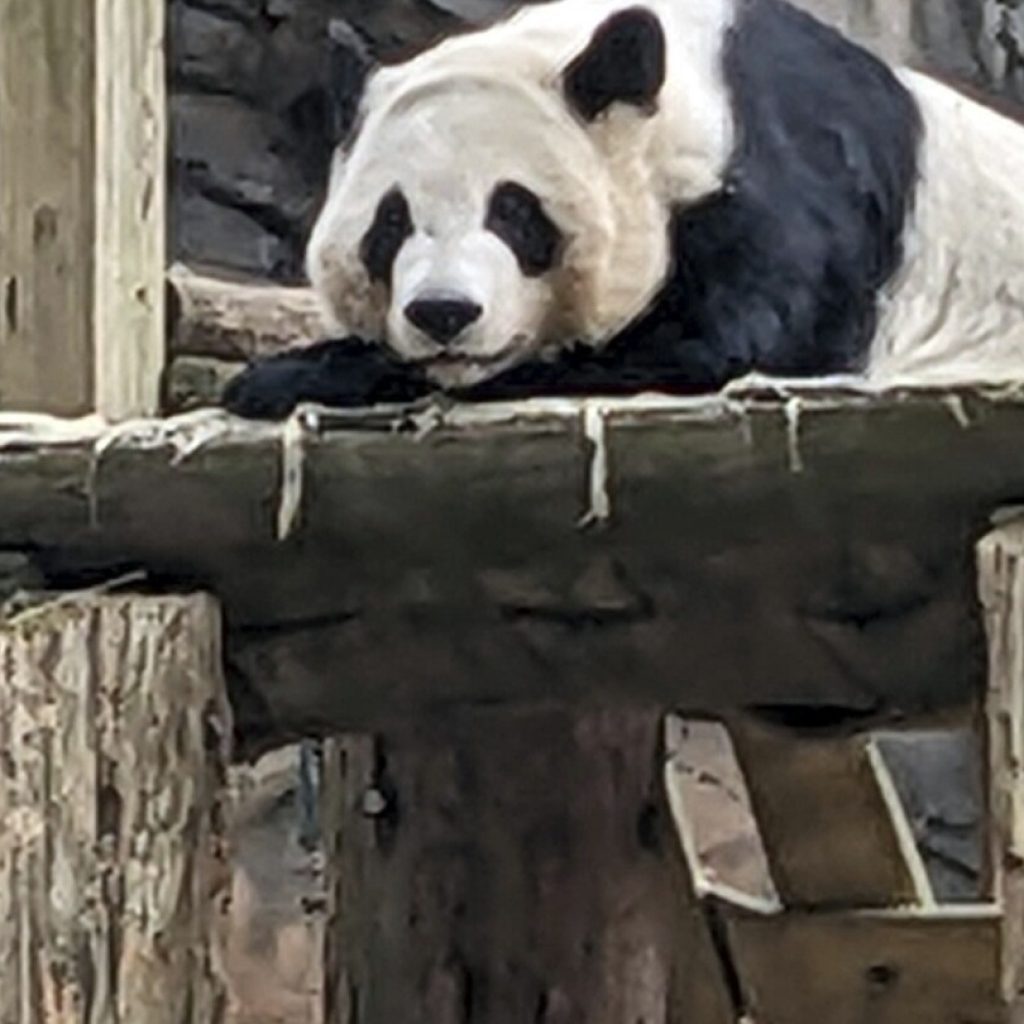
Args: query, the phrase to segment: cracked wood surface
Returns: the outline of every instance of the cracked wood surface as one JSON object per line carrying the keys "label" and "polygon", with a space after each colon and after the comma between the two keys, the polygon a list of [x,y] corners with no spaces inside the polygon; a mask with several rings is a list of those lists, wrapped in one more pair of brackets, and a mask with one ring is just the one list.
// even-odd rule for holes
{"label": "cracked wood surface", "polygon": [[221,672],[220,621],[215,602],[208,597],[134,597],[70,596],[26,611],[0,628],[0,821],[0,1020],[7,1024],[60,1024],[78,1020],[112,1024],[214,1024],[223,1019],[224,991],[214,963],[215,900],[226,888],[224,799],[230,723]]}
{"label": "cracked wood surface", "polygon": [[364,729],[453,705],[549,701],[578,704],[653,703],[693,713],[761,706],[796,717],[859,714],[877,721],[969,703],[983,686],[985,660],[975,593],[972,543],[987,529],[993,510],[1024,499],[1024,396],[983,388],[867,394],[846,382],[797,387],[751,383],[714,398],[531,402],[509,406],[423,406],[410,410],[306,411],[285,425],[244,423],[215,410],[109,428],[97,420],[0,419],[0,547],[28,552],[58,587],[142,566],[156,583],[207,586],[225,603],[229,667],[242,734],[257,743],[310,730]]}

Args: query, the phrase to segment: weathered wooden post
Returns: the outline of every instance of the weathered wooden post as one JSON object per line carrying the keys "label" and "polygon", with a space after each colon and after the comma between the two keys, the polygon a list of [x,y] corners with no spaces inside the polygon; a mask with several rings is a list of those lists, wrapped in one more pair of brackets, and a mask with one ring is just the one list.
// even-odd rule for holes
{"label": "weathered wooden post", "polygon": [[986,705],[990,828],[990,882],[992,895],[1002,912],[1002,927],[998,955],[1000,995],[1009,1008],[1011,1024],[1024,1022],[1024,520],[1016,519],[994,530],[979,546],[979,582],[989,641],[989,676]]}
{"label": "weathered wooden post", "polygon": [[68,596],[20,616],[0,629],[0,1020],[5,1024],[217,1024],[223,1013],[222,986],[214,966],[214,925],[217,893],[225,884],[223,802],[230,724],[221,674],[219,613],[208,597]]}
{"label": "weathered wooden post", "polygon": [[693,898],[663,791],[664,764],[659,737],[663,715],[652,709],[588,711],[552,710],[458,711],[371,739],[340,740],[329,744],[324,773],[329,902],[326,1019],[331,1024],[390,1024],[395,1021],[429,1021],[433,1024],[523,1024],[662,1022],[674,1024],[731,1024],[735,1019],[702,912]]}
{"label": "weathered wooden post", "polygon": [[0,0],[0,407],[74,415],[97,411],[113,419],[156,412],[160,379],[164,361],[165,163],[166,116],[163,48],[166,0]]}

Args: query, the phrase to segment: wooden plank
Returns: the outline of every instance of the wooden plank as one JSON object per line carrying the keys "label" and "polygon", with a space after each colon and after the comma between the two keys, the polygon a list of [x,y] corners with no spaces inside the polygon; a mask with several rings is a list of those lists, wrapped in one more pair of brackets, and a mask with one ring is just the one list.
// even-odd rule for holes
{"label": "wooden plank", "polygon": [[[246,734],[359,729],[469,701],[639,701],[699,714],[768,706],[783,715],[821,715],[856,726],[971,703],[984,681],[983,638],[976,603],[972,541],[986,530],[992,509],[1024,489],[1024,404],[1017,395],[979,390],[868,395],[806,386],[777,396],[755,389],[707,399],[585,403],[565,401],[324,413],[286,425],[245,424],[215,411],[110,430],[91,422],[0,420],[0,548],[29,551],[57,584],[140,565],[164,581],[202,581],[226,604],[231,664],[254,699],[246,705]],[[592,507],[595,447],[583,428],[597,418],[607,462],[607,522],[581,527]]]}
{"label": "wooden plank", "polygon": [[229,279],[196,272],[177,263],[168,273],[168,322],[170,326],[169,346],[173,354],[232,360],[245,360],[268,355],[285,347],[299,345],[321,339],[325,333],[323,314],[315,294],[309,287],[282,286],[263,281]]}
{"label": "wooden plank", "polygon": [[666,747],[667,755],[666,790],[692,879],[692,888],[699,898],[712,897],[769,911],[781,909],[759,829],[752,810],[746,783],[738,764],[727,729],[721,724],[669,715],[666,721]]}
{"label": "wooden plank", "polygon": [[164,296],[165,122],[163,43],[165,8],[164,0],[88,0],[70,5],[62,0],[0,0],[0,271],[0,406],[75,415],[98,410],[111,419],[156,412],[165,332]]}
{"label": "wooden plank", "polygon": [[800,736],[754,721],[739,718],[730,720],[729,729],[747,785],[782,903],[787,907],[887,907],[900,904],[932,905],[934,901],[928,879],[894,788],[878,752],[865,736],[835,737]]}
{"label": "wooden plank", "polygon": [[981,907],[955,913],[897,914],[789,912],[776,916],[731,915],[729,926],[730,943],[743,986],[750,1019],[779,1024],[963,1024],[1007,1024],[1010,1019],[999,995],[998,947],[1001,924],[994,907]]}
{"label": "wooden plank", "polygon": [[986,698],[986,724],[990,827],[990,883],[993,896],[1002,908],[1004,917],[1001,946],[1000,985],[1002,996],[1013,1006],[1015,1022],[1024,1019],[1024,521],[1018,519],[1004,524],[983,539],[978,548],[979,589],[988,636],[989,676]]}
{"label": "wooden plank", "polygon": [[165,360],[166,176],[167,127],[164,46],[167,0],[95,0],[96,58],[96,119],[94,311],[92,342],[95,365],[94,407],[111,420],[154,413],[159,410],[159,384]]}
{"label": "wooden plank", "polygon": [[224,783],[231,726],[221,674],[220,621],[216,604],[206,596],[157,597],[66,595],[50,604],[30,609],[0,628],[0,741],[5,767],[0,776],[0,1018],[7,1024],[63,1024],[72,1020],[156,1024],[214,1024],[223,1019],[223,990],[214,965],[215,902],[228,880],[224,856]]}

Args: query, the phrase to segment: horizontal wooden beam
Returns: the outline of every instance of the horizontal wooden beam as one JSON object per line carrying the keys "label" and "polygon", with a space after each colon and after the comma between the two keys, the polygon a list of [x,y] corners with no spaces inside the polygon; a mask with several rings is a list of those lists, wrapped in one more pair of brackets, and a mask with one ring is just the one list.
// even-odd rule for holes
{"label": "horizontal wooden beam", "polygon": [[[961,909],[945,907],[937,912],[881,912],[789,913],[761,916],[728,912],[727,937],[751,1019],[783,1024],[857,1024],[869,1020],[878,1024],[907,1024],[912,1021],[927,1021],[931,1024],[998,1024],[1014,1020],[1000,992],[999,961],[1004,925],[995,905]],[[793,975],[794,964],[799,965],[799,977]]]}
{"label": "horizontal wooden beam", "polygon": [[108,429],[95,422],[0,420],[0,548],[30,550],[49,577],[63,584],[140,564],[159,582],[200,582],[225,602],[232,675],[251,699],[238,712],[249,728],[281,736],[307,729],[351,729],[467,703],[645,701],[696,713],[755,707],[813,725],[850,715],[893,719],[972,701],[984,683],[984,650],[975,594],[972,545],[995,508],[1024,496],[1024,397],[980,389],[865,394],[837,384],[783,390],[750,384],[719,397],[692,400],[568,401],[303,414],[286,425],[243,423],[214,411]]}
{"label": "horizontal wooden beam", "polygon": [[170,350],[172,354],[241,361],[270,354],[285,347],[312,342],[324,336],[325,326],[319,302],[310,288],[282,286],[263,281],[227,279],[194,271],[177,263],[167,274],[167,298]]}

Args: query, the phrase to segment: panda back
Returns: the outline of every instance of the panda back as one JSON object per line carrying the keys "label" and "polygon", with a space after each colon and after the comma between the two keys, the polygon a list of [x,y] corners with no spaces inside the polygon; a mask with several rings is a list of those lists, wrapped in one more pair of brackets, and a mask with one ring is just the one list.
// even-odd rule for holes
{"label": "panda back", "polygon": [[722,44],[724,78],[736,139],[723,190],[697,206],[678,212],[673,225],[675,273],[653,315],[678,319],[687,331],[732,354],[737,365],[786,374],[839,372],[864,366],[875,329],[878,293],[901,264],[903,235],[917,180],[921,119],[912,93],[886,65],[833,30],[781,0],[738,0],[735,19]]}

